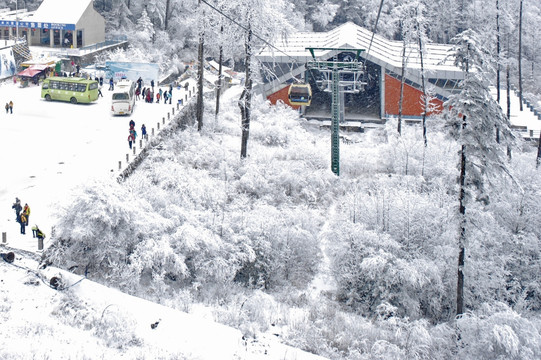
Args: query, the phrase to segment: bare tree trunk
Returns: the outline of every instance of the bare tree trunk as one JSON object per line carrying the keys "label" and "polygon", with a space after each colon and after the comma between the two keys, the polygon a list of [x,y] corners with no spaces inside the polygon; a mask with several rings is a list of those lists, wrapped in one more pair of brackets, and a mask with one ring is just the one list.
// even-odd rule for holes
{"label": "bare tree trunk", "polygon": [[203,114],[204,110],[203,93],[204,64],[204,32],[201,32],[199,37],[198,58],[198,63],[199,67],[198,70],[198,91],[196,109],[196,114],[198,126],[198,131],[201,131],[203,126]]}
{"label": "bare tree trunk", "polygon": [[500,103],[501,96],[500,85],[500,36],[499,15],[499,0],[496,0],[496,27],[497,49],[497,102]]}
{"label": "bare tree trunk", "polygon": [[252,34],[251,27],[249,24],[245,44],[246,57],[245,58],[246,73],[245,80],[245,88],[239,100],[239,105],[241,108],[242,119],[241,126],[242,130],[241,147],[241,158],[247,158],[247,147],[249,135],[249,131],[251,110],[251,93],[252,89],[251,70],[251,42]]}
{"label": "bare tree trunk", "polygon": [[402,121],[403,101],[403,97],[404,87],[405,77],[406,55],[406,42],[404,38],[403,41],[403,50],[402,59],[401,80],[400,93],[399,108],[398,121],[397,130],[400,135],[401,135],[402,129]]}
{"label": "bare tree trunk", "polygon": [[424,146],[427,147],[427,136],[426,119],[428,108],[429,99],[428,99],[426,91],[425,76],[424,70],[423,53],[423,47],[422,40],[420,32],[420,26],[418,26],[418,38],[420,55],[421,73],[421,82],[424,99],[424,108],[422,116],[422,122],[423,132]]}
{"label": "bare tree trunk", "polygon": [[519,89],[520,107],[520,111],[523,111],[523,97],[522,74],[522,18],[523,0],[520,0],[519,17],[519,39],[518,62],[518,73]]}
{"label": "bare tree trunk", "polygon": [[509,120],[510,121],[511,114],[511,110],[510,91],[511,91],[510,86],[510,68],[508,63],[507,66],[506,71],[507,99],[507,117]]}
{"label": "bare tree trunk", "polygon": [[164,19],[164,30],[167,31],[168,29],[168,22],[170,7],[170,0],[166,0],[165,12]]}
{"label": "bare tree trunk", "polygon": [[[224,46],[220,45],[219,50],[219,59],[218,80],[216,96],[216,105],[215,116],[217,117],[219,113],[220,103],[221,90],[223,81],[223,77],[222,74],[223,68],[222,64],[223,60],[223,47]],[[223,34],[223,24],[220,29],[221,34]]]}
{"label": "bare tree trunk", "polygon": [[535,168],[538,169],[539,169],[539,165],[541,165],[541,130],[539,133],[539,141],[537,145],[537,159],[535,163]]}
{"label": "bare tree trunk", "polygon": [[[463,314],[464,306],[464,273],[465,253],[466,231],[466,210],[465,203],[466,199],[465,192],[466,166],[466,161],[465,146],[462,144],[461,151],[461,156],[459,186],[459,210],[460,222],[458,246],[459,250],[457,278],[457,300],[456,315],[459,316]],[[462,127],[466,127],[466,116],[463,116],[463,122]]]}

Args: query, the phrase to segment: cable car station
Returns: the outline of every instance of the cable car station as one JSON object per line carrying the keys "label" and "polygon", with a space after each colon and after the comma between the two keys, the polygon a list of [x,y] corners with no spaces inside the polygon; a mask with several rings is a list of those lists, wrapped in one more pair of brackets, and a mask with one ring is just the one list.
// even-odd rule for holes
{"label": "cable car station", "polygon": [[[358,59],[355,71],[346,72],[344,68],[340,79],[342,108],[340,121],[356,121],[362,127],[383,123],[390,117],[398,115],[400,95],[403,47],[402,41],[389,40],[353,23],[348,22],[328,32],[316,33],[297,33],[273,43],[273,47],[267,47],[256,56],[262,65],[263,83],[256,90],[273,103],[281,101],[303,112],[306,118],[328,120],[333,117],[332,102],[333,93],[329,90],[332,85],[332,62],[346,64]],[[451,45],[435,44],[426,44],[423,59],[428,91],[431,96],[430,107],[434,113],[441,111],[443,102],[452,94],[458,90],[457,85],[464,75],[447,57]],[[405,52],[407,59],[405,71],[402,117],[408,121],[419,121],[423,113],[420,52],[417,44],[407,44]],[[295,93],[303,93],[304,99],[300,98]]]}

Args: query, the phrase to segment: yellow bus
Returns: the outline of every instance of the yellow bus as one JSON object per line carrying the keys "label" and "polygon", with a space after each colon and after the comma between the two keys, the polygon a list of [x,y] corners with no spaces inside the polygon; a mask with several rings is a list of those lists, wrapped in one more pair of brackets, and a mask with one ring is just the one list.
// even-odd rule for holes
{"label": "yellow bus", "polygon": [[88,80],[84,78],[76,77],[50,77],[43,81],[41,93],[41,97],[48,101],[55,100],[68,101],[74,104],[79,103],[89,103],[98,99],[98,89],[99,85],[96,80]]}

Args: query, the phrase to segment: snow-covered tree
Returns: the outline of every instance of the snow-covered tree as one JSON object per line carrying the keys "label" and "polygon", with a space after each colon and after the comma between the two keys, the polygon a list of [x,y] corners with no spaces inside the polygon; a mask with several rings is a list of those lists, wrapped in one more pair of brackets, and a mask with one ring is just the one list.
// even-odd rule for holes
{"label": "snow-covered tree", "polygon": [[154,39],[155,31],[154,26],[147,13],[146,9],[144,9],[136,23],[136,27],[139,31],[129,33],[130,39],[133,43],[132,45],[144,49],[149,49]]}
{"label": "snow-covered tree", "polygon": [[488,91],[489,77],[492,72],[491,66],[492,60],[477,33],[471,30],[467,30],[454,38],[454,45],[450,54],[454,59],[455,65],[463,70],[464,79],[461,83],[461,93],[451,96],[444,106],[447,108],[446,117],[451,136],[456,139],[460,147],[459,156],[459,186],[458,190],[459,214],[459,227],[458,246],[459,250],[457,290],[457,303],[456,314],[461,316],[464,312],[464,272],[465,252],[468,242],[468,229],[467,206],[473,201],[488,202],[488,197],[485,187],[487,176],[497,173],[505,166],[505,148],[496,141],[495,131],[499,128],[503,144],[510,144],[512,140],[509,122],[499,106]]}

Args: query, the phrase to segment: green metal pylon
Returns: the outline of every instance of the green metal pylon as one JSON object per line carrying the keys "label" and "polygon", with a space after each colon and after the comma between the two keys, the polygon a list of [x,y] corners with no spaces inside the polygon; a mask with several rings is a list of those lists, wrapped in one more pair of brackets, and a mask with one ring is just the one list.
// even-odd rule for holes
{"label": "green metal pylon", "polygon": [[339,167],[340,161],[339,136],[339,126],[341,109],[340,108],[340,95],[339,82],[340,76],[338,67],[335,65],[332,70],[332,104],[331,111],[332,115],[331,132],[331,169],[335,175],[340,176],[340,171]]}

